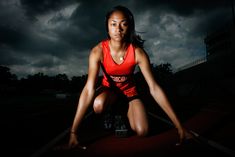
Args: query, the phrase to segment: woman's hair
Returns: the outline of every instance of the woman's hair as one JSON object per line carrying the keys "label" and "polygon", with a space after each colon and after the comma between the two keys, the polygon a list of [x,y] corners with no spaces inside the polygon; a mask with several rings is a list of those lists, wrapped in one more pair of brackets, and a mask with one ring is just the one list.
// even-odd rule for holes
{"label": "woman's hair", "polygon": [[106,33],[107,31],[108,38],[110,38],[109,34],[108,33],[108,20],[113,12],[118,11],[119,11],[123,12],[127,19],[127,20],[129,27],[128,33],[126,38],[127,42],[131,43],[135,46],[137,46],[143,48],[144,42],[144,41],[141,37],[141,36],[136,34],[135,27],[134,17],[131,11],[127,8],[123,6],[118,5],[118,6],[113,7],[110,11],[107,12],[105,19]]}

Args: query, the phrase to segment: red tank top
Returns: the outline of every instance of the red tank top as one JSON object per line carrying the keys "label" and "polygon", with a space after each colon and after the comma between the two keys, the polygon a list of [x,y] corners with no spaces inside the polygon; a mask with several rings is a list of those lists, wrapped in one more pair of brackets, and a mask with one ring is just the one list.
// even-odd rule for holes
{"label": "red tank top", "polygon": [[[103,58],[103,65],[107,74],[111,77],[115,84],[127,97],[131,97],[136,95],[138,94],[136,89],[133,76],[136,64],[135,59],[135,47],[131,44],[128,46],[125,54],[123,62],[121,64],[117,64],[113,59],[110,52],[109,41],[110,40],[104,40],[103,42],[102,40]],[[102,83],[105,86],[110,87],[110,83],[108,80],[108,79],[104,73]]]}

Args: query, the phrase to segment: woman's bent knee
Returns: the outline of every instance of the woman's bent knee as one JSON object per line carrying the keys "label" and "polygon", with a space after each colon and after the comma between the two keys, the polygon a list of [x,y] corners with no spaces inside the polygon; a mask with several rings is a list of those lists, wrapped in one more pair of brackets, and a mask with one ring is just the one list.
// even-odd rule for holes
{"label": "woman's bent knee", "polygon": [[97,99],[95,99],[93,106],[94,112],[97,113],[102,113],[104,109],[104,104],[101,100]]}
{"label": "woman's bent knee", "polygon": [[140,128],[136,128],[136,130],[135,130],[137,134],[137,136],[141,136],[142,137],[147,135],[148,133],[148,127],[138,127]]}

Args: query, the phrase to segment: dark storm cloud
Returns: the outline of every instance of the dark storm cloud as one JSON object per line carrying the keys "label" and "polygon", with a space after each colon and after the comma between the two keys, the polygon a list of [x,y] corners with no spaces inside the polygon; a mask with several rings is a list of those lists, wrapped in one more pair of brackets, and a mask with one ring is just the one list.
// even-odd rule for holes
{"label": "dark storm cloud", "polygon": [[76,2],[76,0],[20,0],[22,6],[26,12],[26,13],[28,17],[32,17],[33,20],[34,18],[35,15],[48,13],[49,11],[58,10],[65,6],[70,4]]}
{"label": "dark storm cloud", "polygon": [[70,19],[71,24],[69,28],[69,29],[59,32],[61,38],[67,41],[77,49],[82,51],[88,48],[89,48],[98,42],[106,37],[105,26],[105,14],[108,10],[110,8],[117,4],[121,1],[117,1],[111,0],[113,1],[101,0],[97,1],[91,0],[85,0],[81,1],[77,1],[80,5],[79,6],[73,14]]}
{"label": "dark storm cloud", "polygon": [[158,16],[162,13],[171,13],[179,16],[188,17],[192,16],[197,13],[201,20],[196,24],[194,25],[195,29],[192,33],[197,32],[195,33],[200,33],[200,32],[204,33],[209,29],[216,29],[213,27],[219,28],[227,22],[232,19],[232,11],[231,4],[232,4],[231,0],[193,0],[194,1],[188,0],[147,0],[143,1],[133,1],[132,6],[132,7],[134,11],[137,15],[143,12],[150,11],[152,12],[151,21],[156,22],[160,21]]}
{"label": "dark storm cloud", "polygon": [[204,54],[203,43],[203,39],[207,33],[216,29],[232,21],[231,4],[231,0],[216,0],[212,1],[196,0],[194,1],[178,0],[96,0],[3,0],[0,3],[0,52],[1,56],[0,61],[0,65],[7,65],[17,74],[23,76],[33,72],[40,72],[40,70],[46,73],[54,74],[62,72],[66,73],[70,76],[75,75],[85,74],[87,70],[87,61],[90,49],[101,40],[106,37],[104,22],[105,13],[110,8],[119,4],[124,5],[131,9],[135,17],[137,31],[142,32],[141,34],[146,41],[146,48],[154,63],[169,62],[178,66],[201,56]]}
{"label": "dark storm cloud", "polygon": [[215,9],[227,7],[231,5],[231,0],[188,0],[146,0],[142,1],[136,0],[138,1],[132,0],[130,4],[134,7],[133,8],[139,9],[139,11],[142,11],[150,9],[164,8],[170,10],[168,11],[173,11],[178,14],[186,16],[191,14],[194,13],[195,10],[202,10],[206,11],[215,10]]}
{"label": "dark storm cloud", "polygon": [[1,57],[0,62],[1,60],[1,65],[11,66],[12,64],[17,65],[22,65],[27,64],[25,65],[29,64],[29,62],[20,56],[16,56],[13,51],[12,51],[8,48],[1,47]]}

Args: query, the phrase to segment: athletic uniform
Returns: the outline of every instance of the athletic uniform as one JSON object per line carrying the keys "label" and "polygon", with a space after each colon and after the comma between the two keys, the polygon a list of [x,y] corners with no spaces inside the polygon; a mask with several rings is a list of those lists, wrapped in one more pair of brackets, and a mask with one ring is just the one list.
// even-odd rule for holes
{"label": "athletic uniform", "polygon": [[[135,47],[131,44],[128,46],[122,63],[121,64],[117,64],[113,59],[110,52],[109,44],[109,40],[103,40],[102,42],[103,56],[103,66],[106,72],[106,75],[103,71],[103,74],[102,85],[106,87],[111,87],[112,83],[117,87],[118,87],[123,94],[127,96],[128,99],[138,96],[137,90],[135,84],[133,76],[136,64],[135,59]],[[111,83],[110,81],[108,78],[109,77],[114,81]]]}

